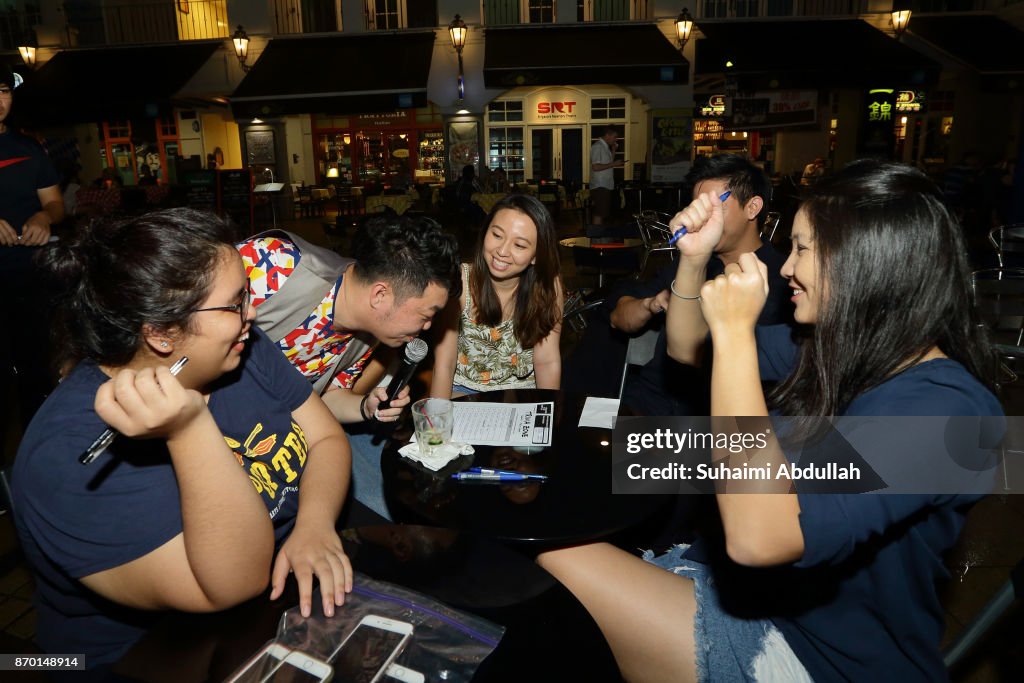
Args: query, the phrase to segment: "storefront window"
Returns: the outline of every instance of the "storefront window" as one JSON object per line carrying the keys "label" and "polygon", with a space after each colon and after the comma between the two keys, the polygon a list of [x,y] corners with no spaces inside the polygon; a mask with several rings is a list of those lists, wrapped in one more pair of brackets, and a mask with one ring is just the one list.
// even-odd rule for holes
{"label": "storefront window", "polygon": [[524,120],[523,115],[523,102],[510,100],[508,101],[497,101],[491,102],[488,106],[488,122],[520,122]]}
{"label": "storefront window", "polygon": [[359,179],[367,183],[383,183],[401,167],[409,168],[411,139],[408,133],[390,132],[385,133],[359,132],[357,139],[357,163]]}
{"label": "storefront window", "polygon": [[432,183],[443,182],[444,176],[444,148],[443,135],[441,131],[423,131],[420,135],[416,173],[415,174],[415,182],[428,182]]}
{"label": "storefront window", "polygon": [[352,179],[352,134],[347,132],[336,132],[319,135],[317,141],[317,172],[321,182],[328,177],[334,177],[331,173],[331,169],[337,169],[338,174],[336,177],[338,182],[350,183]]}
{"label": "storefront window", "polygon": [[591,120],[620,120],[626,118],[626,98],[592,98],[591,103]]}
{"label": "storefront window", "polygon": [[524,145],[524,129],[520,127],[490,127],[488,134],[488,166],[492,171],[502,167],[506,172],[509,182],[514,183],[525,182]]}

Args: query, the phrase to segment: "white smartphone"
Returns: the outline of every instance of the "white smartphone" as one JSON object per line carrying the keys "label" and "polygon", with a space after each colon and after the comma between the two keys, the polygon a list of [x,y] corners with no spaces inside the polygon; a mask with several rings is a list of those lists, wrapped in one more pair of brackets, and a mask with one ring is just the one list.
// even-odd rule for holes
{"label": "white smartphone", "polygon": [[259,683],[272,673],[291,652],[289,648],[271,642],[252,657],[243,669],[227,680],[225,683]]}
{"label": "white smartphone", "polygon": [[325,662],[298,651],[293,651],[285,657],[280,666],[267,677],[262,679],[262,683],[324,683],[332,679],[333,668]]}
{"label": "white smartphone", "polygon": [[353,631],[343,642],[332,659],[334,666],[336,683],[376,683],[381,680],[393,662],[410,640],[413,630],[412,624],[374,615],[368,615],[362,619]]}
{"label": "white smartphone", "polygon": [[403,683],[425,683],[425,677],[423,673],[409,669],[397,664],[391,664],[386,671],[387,676]]}

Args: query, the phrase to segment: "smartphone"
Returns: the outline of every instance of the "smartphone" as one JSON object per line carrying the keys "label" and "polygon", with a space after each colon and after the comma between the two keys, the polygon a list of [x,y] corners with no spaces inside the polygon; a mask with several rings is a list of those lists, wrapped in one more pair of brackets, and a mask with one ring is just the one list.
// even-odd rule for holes
{"label": "smartphone", "polygon": [[369,615],[363,618],[341,645],[333,659],[336,683],[376,683],[382,679],[395,659],[401,652],[410,640],[413,630],[412,624],[374,615]]}
{"label": "smartphone", "polygon": [[425,683],[425,677],[423,673],[409,669],[397,664],[391,664],[386,671],[386,676],[403,683]]}
{"label": "smartphone", "polygon": [[288,648],[275,643],[270,643],[251,658],[246,666],[224,683],[259,683],[277,669],[281,663],[292,651]]}
{"label": "smartphone", "polygon": [[262,683],[324,683],[332,678],[333,670],[331,666],[325,662],[298,651],[292,651],[283,660],[280,666],[267,677],[262,679]]}

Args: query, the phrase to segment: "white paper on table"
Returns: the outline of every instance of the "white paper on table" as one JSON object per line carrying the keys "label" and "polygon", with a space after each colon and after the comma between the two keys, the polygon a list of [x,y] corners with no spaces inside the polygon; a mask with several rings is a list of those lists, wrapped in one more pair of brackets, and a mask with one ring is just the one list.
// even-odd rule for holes
{"label": "white paper on table", "polygon": [[550,446],[552,441],[553,423],[553,402],[515,403],[460,402],[453,402],[454,416],[453,441],[476,445],[509,446]]}
{"label": "white paper on table", "polygon": [[579,427],[596,427],[612,429],[618,413],[620,401],[616,399],[596,397],[587,397],[579,422]]}

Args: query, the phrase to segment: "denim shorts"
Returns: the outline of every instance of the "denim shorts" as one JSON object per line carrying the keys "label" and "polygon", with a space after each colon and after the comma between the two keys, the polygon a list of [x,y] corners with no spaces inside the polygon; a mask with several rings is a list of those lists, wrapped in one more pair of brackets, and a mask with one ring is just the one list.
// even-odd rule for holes
{"label": "denim shorts", "polygon": [[453,395],[457,393],[465,395],[471,395],[481,393],[480,391],[466,387],[457,384],[453,384]]}
{"label": "denim shorts", "polygon": [[698,681],[715,683],[739,681],[784,681],[788,683],[811,683],[812,679],[773,623],[765,619],[743,619],[727,613],[721,606],[712,574],[706,565],[682,558],[689,545],[676,545],[664,554],[656,557],[651,549],[643,552],[643,559],[666,570],[693,580],[696,605],[694,624]]}

